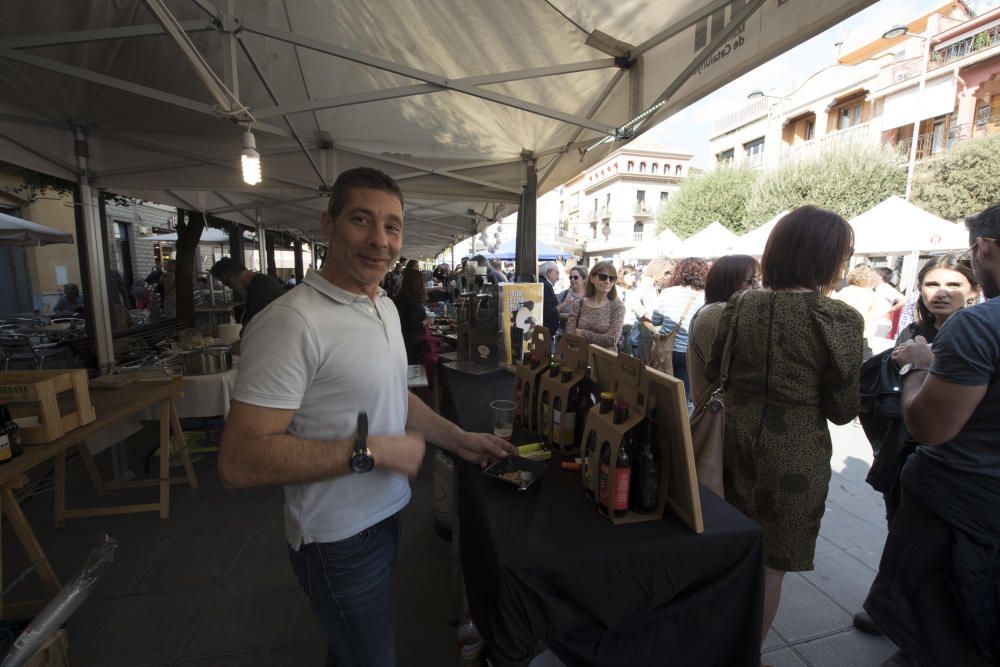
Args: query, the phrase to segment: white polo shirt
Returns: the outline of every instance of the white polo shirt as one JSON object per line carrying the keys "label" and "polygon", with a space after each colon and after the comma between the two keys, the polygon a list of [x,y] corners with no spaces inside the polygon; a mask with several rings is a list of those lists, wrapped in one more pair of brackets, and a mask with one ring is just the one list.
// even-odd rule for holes
{"label": "white polo shirt", "polygon": [[[370,435],[404,434],[408,404],[406,356],[397,309],[380,288],[374,303],[366,296],[352,293],[331,284],[316,271],[309,271],[302,284],[276,300],[253,318],[242,339],[239,369],[233,398],[250,405],[296,410],[287,432],[313,441],[353,438],[360,410],[368,413]],[[347,475],[325,481],[285,486],[285,522],[287,538],[293,549],[304,543],[337,541],[353,535],[403,509],[411,497],[406,476],[377,468],[369,473]]]}

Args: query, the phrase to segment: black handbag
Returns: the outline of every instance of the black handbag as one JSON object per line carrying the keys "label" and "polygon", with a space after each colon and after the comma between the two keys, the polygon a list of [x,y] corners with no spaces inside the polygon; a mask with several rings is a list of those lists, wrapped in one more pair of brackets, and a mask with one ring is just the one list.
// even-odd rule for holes
{"label": "black handbag", "polygon": [[895,363],[891,358],[892,348],[870,358],[862,364],[860,376],[860,404],[859,421],[874,451],[874,460],[866,480],[877,491],[888,493],[896,481],[901,458],[906,448],[905,442],[909,435],[904,423],[902,409],[902,380]]}

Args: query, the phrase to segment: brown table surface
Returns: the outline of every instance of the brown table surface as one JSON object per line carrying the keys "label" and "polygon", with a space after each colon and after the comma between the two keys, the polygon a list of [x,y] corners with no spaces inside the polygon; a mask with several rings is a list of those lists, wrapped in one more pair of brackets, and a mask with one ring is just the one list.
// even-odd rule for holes
{"label": "brown table surface", "polygon": [[95,421],[72,430],[55,440],[44,444],[25,445],[23,455],[12,460],[8,463],[0,466],[0,485],[28,471],[34,467],[52,458],[57,454],[79,444],[89,436],[137,412],[168,398],[179,398],[187,382],[179,379],[175,379],[168,382],[137,382],[120,389],[100,390],[91,390],[90,395],[96,415]]}

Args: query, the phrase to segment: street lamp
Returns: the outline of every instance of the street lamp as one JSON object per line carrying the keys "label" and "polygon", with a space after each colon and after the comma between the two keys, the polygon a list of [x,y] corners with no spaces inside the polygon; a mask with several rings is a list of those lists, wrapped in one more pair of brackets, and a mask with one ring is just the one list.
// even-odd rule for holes
{"label": "street lamp", "polygon": [[895,25],[881,35],[885,39],[892,39],[903,36],[921,39],[924,43],[918,92],[915,107],[915,117],[913,125],[904,199],[909,201],[911,194],[917,154],[917,149],[919,138],[919,128],[921,119],[920,112],[927,72],[931,42],[930,38],[922,35],[911,33],[905,25]]}

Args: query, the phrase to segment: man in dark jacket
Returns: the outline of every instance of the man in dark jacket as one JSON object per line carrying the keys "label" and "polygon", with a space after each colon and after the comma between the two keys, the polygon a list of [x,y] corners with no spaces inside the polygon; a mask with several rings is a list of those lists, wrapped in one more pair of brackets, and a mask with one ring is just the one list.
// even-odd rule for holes
{"label": "man in dark jacket", "polygon": [[231,257],[222,257],[210,270],[212,276],[234,291],[241,293],[244,297],[243,312],[240,321],[245,329],[253,317],[262,310],[272,301],[284,294],[284,289],[281,283],[268,276],[249,270],[237,260]]}
{"label": "man in dark jacket", "polygon": [[969,251],[974,271],[988,300],[955,313],[936,336],[932,347],[920,335],[892,352],[902,377],[902,410],[907,429],[920,445],[901,470],[901,502],[892,520],[878,573],[864,607],[900,651],[883,665],[994,665],[1000,662],[1000,518],[1000,451],[997,435],[1000,431],[1000,214],[1000,203],[966,220],[973,244]]}
{"label": "man in dark jacket", "polygon": [[543,325],[550,333],[554,338],[559,328],[559,314],[557,308],[557,298],[554,289],[554,285],[558,281],[559,275],[558,267],[555,262],[547,261],[540,266],[539,273],[543,287],[544,292],[543,313]]}

